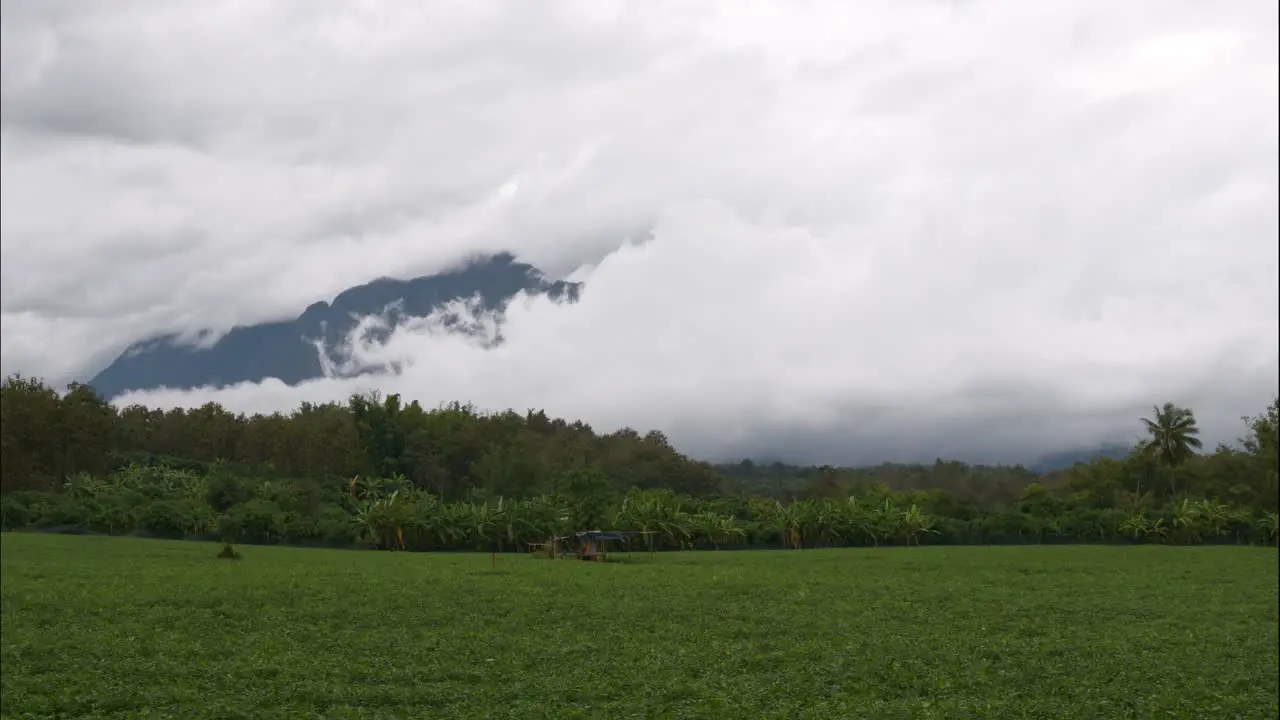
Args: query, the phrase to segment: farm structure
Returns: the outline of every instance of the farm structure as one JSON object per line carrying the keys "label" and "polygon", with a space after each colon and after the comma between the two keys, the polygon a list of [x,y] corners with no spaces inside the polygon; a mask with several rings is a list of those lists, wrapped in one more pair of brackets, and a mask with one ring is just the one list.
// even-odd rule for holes
{"label": "farm structure", "polygon": [[571,535],[552,537],[548,542],[531,544],[536,552],[544,552],[552,559],[566,559],[573,556],[586,561],[604,562],[608,560],[609,553],[620,541],[629,555],[631,551],[631,538],[645,533],[608,530],[590,530],[575,533]]}
{"label": "farm structure", "polygon": [[592,530],[576,533],[574,537],[576,541],[576,552],[582,560],[602,562],[607,560],[611,543],[622,542],[630,549],[630,538],[634,533],[615,531]]}

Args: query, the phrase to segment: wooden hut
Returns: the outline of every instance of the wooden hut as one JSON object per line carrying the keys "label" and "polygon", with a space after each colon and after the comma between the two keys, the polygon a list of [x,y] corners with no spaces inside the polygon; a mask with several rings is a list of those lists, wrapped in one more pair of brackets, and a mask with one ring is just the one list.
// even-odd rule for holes
{"label": "wooden hut", "polygon": [[631,533],[612,531],[593,530],[576,533],[578,555],[582,560],[599,562],[607,560],[610,543],[621,541],[629,543]]}

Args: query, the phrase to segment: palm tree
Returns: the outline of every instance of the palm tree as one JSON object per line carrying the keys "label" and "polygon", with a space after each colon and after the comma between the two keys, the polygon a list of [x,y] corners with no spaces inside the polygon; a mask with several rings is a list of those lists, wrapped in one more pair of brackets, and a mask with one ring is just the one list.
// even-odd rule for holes
{"label": "palm tree", "polygon": [[1176,495],[1175,478],[1172,471],[1194,455],[1204,446],[1199,437],[1199,429],[1194,414],[1190,409],[1177,406],[1168,401],[1161,407],[1153,407],[1153,418],[1141,418],[1149,437],[1143,442],[1142,447],[1157,463],[1170,471],[1170,493]]}

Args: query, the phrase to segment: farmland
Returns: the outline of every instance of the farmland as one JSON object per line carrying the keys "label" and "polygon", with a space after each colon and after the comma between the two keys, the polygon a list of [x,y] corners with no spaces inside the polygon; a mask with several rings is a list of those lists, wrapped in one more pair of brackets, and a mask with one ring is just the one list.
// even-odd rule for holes
{"label": "farmland", "polygon": [[599,564],[500,555],[494,568],[487,554],[390,553],[245,546],[242,562],[215,561],[218,545],[194,542],[6,533],[2,536],[3,716],[7,718],[214,717],[655,718],[972,718],[1276,717],[1277,707],[1277,552],[1259,547],[952,547],[659,553],[655,559]]}

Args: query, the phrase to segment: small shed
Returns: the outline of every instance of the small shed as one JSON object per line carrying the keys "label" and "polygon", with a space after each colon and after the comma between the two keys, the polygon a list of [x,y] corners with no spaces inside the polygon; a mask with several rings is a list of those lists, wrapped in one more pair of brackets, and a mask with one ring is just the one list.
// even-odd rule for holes
{"label": "small shed", "polygon": [[575,533],[580,559],[591,561],[607,561],[609,543],[623,541],[629,544],[630,536],[634,534],[629,532],[593,530]]}

